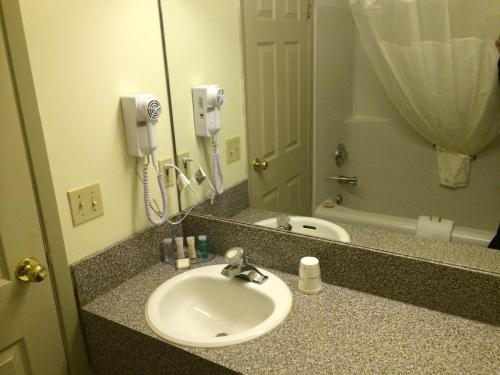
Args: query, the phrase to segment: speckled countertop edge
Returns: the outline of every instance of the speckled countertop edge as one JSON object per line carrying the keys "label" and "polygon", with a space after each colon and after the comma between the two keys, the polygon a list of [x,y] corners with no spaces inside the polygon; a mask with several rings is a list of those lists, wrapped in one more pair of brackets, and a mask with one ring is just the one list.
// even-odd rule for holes
{"label": "speckled countertop edge", "polygon": [[[307,296],[297,291],[297,276],[270,270],[289,284],[294,300],[291,312],[285,322],[271,332],[250,342],[223,348],[208,349],[180,347],[186,351],[244,374],[285,374],[294,373],[319,374],[368,372],[373,373],[495,373],[500,371],[500,328],[439,312],[324,283],[324,292],[315,296]],[[148,326],[143,312],[149,296],[161,283],[179,273],[170,266],[158,263],[83,307],[85,311],[130,328],[140,333],[159,339]],[[222,259],[218,258],[207,264],[220,264]]]}

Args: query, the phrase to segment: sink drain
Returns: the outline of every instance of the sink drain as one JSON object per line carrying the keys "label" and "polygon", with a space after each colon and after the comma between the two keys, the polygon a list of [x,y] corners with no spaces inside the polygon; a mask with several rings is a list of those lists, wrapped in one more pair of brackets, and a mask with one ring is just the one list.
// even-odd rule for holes
{"label": "sink drain", "polygon": [[222,332],[219,333],[214,336],[217,337],[221,337],[228,336],[228,333]]}

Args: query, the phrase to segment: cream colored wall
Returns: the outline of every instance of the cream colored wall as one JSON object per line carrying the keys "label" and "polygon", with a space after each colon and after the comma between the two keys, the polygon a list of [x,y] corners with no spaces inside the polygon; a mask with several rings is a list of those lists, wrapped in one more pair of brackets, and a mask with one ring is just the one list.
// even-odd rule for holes
{"label": "cream colored wall", "polygon": [[[165,109],[159,122],[160,156],[172,156],[172,149],[159,14],[157,0],[109,0],[65,1],[49,0],[39,1],[21,0],[21,8],[40,112],[68,260],[71,263],[136,232],[147,226],[143,205],[143,190],[135,175],[135,160],[126,153],[119,98],[123,95],[140,92],[148,92],[156,94]],[[104,216],[73,228],[66,191],[97,181],[100,181],[103,196]],[[170,188],[171,212],[177,212],[176,191]]]}
{"label": "cream colored wall", "polygon": [[[177,151],[180,154],[187,152],[193,157],[199,160],[206,172],[210,173],[210,154],[206,152],[211,147],[208,140],[195,137],[191,88],[194,85],[218,83],[226,91],[226,101],[221,110],[221,120],[222,128],[219,134],[219,141],[222,163],[225,179],[225,188],[247,179],[247,166],[244,103],[243,70],[240,16],[240,0],[162,0],[161,3],[166,32],[166,44]],[[225,141],[237,136],[241,137],[241,160],[229,164],[226,163]],[[186,196],[183,192],[182,199],[186,203]],[[187,198],[190,204],[195,200]]]}

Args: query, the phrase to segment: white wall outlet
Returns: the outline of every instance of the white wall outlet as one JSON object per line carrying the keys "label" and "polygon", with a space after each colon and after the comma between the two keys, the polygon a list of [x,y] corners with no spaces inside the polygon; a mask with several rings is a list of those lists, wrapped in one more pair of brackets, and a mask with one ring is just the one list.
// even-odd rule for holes
{"label": "white wall outlet", "polygon": [[93,184],[69,191],[67,193],[74,226],[78,225],[102,215],[103,215],[103,205],[101,192],[99,183]]}
{"label": "white wall outlet", "polygon": [[182,170],[185,175],[189,178],[192,176],[191,170],[193,166],[192,167],[193,162],[183,162],[183,158],[187,158],[190,156],[189,152],[185,152],[185,153],[177,155],[177,166]]}
{"label": "white wall outlet", "polygon": [[158,164],[160,172],[164,174],[164,182],[166,187],[171,187],[175,185],[176,176],[176,172],[174,168],[170,168],[167,173],[164,168],[165,164],[172,164],[172,158],[167,158],[158,161]]}
{"label": "white wall outlet", "polygon": [[240,159],[241,157],[240,141],[240,137],[237,137],[226,140],[226,163],[228,164],[236,161]]}

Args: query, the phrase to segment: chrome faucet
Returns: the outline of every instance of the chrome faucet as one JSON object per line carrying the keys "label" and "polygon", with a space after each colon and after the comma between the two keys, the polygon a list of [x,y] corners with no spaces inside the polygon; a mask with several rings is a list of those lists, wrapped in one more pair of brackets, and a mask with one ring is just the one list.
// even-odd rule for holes
{"label": "chrome faucet", "polygon": [[278,216],[276,219],[276,228],[279,229],[283,230],[290,231],[292,230],[292,226],[290,222],[291,221],[290,217],[285,215],[286,216]]}
{"label": "chrome faucet", "polygon": [[237,248],[232,248],[226,251],[225,256],[225,261],[229,264],[221,272],[221,274],[227,277],[237,277],[246,281],[257,283],[257,284],[261,284],[269,278],[263,274],[255,267],[249,264],[247,264],[243,257],[243,249],[236,247]]}

